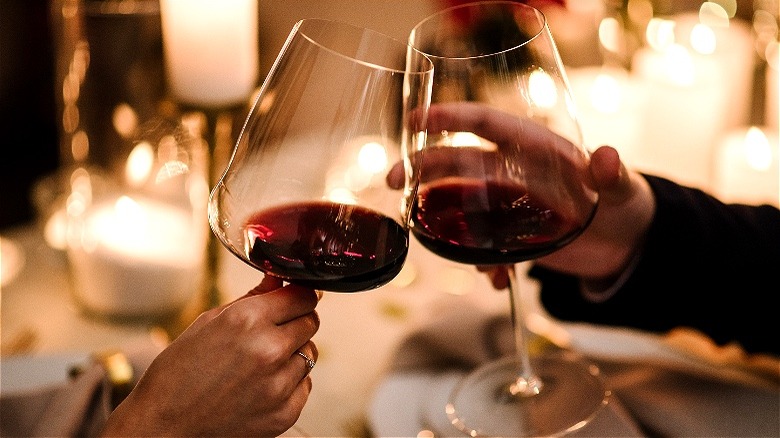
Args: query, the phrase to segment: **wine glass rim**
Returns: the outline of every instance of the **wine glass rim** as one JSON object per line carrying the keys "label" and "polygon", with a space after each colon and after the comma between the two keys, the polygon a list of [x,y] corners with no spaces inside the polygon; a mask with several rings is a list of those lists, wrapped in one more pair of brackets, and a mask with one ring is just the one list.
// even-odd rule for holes
{"label": "wine glass rim", "polygon": [[[430,58],[430,56],[413,46],[389,35],[370,28],[359,26],[349,23],[343,21],[323,18],[304,18],[295,23],[291,35],[298,34],[313,44],[333,54],[374,69],[397,73],[416,74],[431,74],[434,69],[434,65]],[[421,63],[407,63],[402,66],[394,67],[375,63],[350,55],[323,43],[315,37],[308,33],[303,28],[306,23],[318,23],[331,26],[333,25],[340,26],[346,29],[367,34],[384,39],[408,50],[412,50],[421,56],[426,61]],[[408,70],[411,65],[417,67],[412,71]]]}
{"label": "wine glass rim", "polygon": [[[512,0],[484,0],[480,1],[475,1],[446,8],[432,14],[423,19],[414,26],[410,34],[410,46],[419,51],[425,56],[432,59],[459,59],[463,60],[472,59],[485,58],[512,51],[530,43],[540,36],[548,26],[548,21],[546,15],[539,9],[530,5]],[[476,6],[490,6],[493,5],[502,5],[520,9],[527,9],[533,11],[540,19],[540,25],[537,31],[520,44],[493,52],[483,54],[467,56],[446,56],[429,53],[422,49],[416,47],[411,42],[417,32],[422,26],[438,17],[449,14],[460,9],[472,8]]]}

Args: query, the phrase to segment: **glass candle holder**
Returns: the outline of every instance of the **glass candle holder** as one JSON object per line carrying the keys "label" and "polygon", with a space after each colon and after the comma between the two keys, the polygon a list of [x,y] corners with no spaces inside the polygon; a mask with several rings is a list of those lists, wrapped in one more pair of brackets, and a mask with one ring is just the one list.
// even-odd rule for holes
{"label": "glass candle holder", "polygon": [[197,303],[208,242],[206,203],[208,196],[208,155],[206,123],[201,114],[182,112],[176,103],[167,97],[159,0],[51,0],[51,11],[55,39],[57,107],[60,131],[60,170],[37,185],[34,194],[42,218],[47,242],[65,253],[71,268],[74,299],[85,313],[118,321],[163,321]]}

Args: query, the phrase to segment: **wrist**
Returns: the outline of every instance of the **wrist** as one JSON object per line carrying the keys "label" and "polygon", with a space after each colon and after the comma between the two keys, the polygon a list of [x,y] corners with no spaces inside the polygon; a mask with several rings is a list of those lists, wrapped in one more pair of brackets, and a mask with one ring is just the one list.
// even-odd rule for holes
{"label": "wrist", "polygon": [[635,270],[641,258],[641,248],[639,248],[630,259],[628,263],[618,274],[607,277],[597,278],[581,278],[579,282],[581,295],[587,301],[593,303],[600,303],[609,299],[613,296],[624,286]]}

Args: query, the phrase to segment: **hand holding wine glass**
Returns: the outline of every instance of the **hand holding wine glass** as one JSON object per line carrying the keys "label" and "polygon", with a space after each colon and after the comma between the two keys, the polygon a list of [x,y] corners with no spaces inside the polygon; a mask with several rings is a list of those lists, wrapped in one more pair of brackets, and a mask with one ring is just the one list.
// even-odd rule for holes
{"label": "hand holding wine glass", "polygon": [[428,17],[412,29],[409,44],[430,56],[435,69],[426,148],[411,162],[419,173],[419,192],[407,194],[405,203],[411,207],[411,232],[428,250],[453,261],[475,265],[492,265],[505,270],[509,283],[510,308],[515,336],[516,354],[474,369],[455,389],[445,409],[453,424],[469,436],[518,436],[561,435],[585,425],[606,402],[609,396],[595,368],[568,354],[530,357],[513,264],[548,255],[569,244],[582,233],[594,217],[599,196],[589,170],[589,154],[584,148],[563,69],[543,13],[529,6],[511,1],[492,1],[455,6]]}
{"label": "hand holding wine glass", "polygon": [[[386,165],[419,148],[418,143],[424,140],[426,111],[429,104],[433,65],[417,52],[407,50],[407,45],[377,32],[330,20],[308,19],[297,22],[260,90],[235,147],[227,168],[212,192],[209,205],[209,221],[214,234],[235,255],[254,268],[288,282],[327,291],[352,292],[374,289],[388,282],[401,270],[408,252],[408,220],[399,209],[398,195],[384,184]],[[417,183],[409,181],[408,189],[413,192]]]}

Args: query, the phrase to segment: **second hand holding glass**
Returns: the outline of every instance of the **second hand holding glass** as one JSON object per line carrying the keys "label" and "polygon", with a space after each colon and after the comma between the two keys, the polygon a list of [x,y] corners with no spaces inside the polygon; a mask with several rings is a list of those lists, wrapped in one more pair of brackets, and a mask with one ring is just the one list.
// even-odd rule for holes
{"label": "second hand holding glass", "polygon": [[[425,116],[430,100],[432,64],[413,50],[407,53],[407,45],[377,32],[330,20],[303,19],[294,26],[264,83],[246,121],[225,172],[211,193],[208,218],[213,232],[232,253],[252,267],[283,280],[325,291],[354,292],[377,288],[393,279],[405,263],[409,243],[408,218],[399,213],[398,194],[385,184],[386,166],[420,147],[425,138]],[[409,181],[409,191],[416,189],[416,181]]]}
{"label": "second hand holding glass", "polygon": [[571,242],[586,228],[595,213],[598,197],[588,172],[588,152],[584,149],[563,69],[543,13],[514,1],[471,3],[447,9],[425,19],[412,30],[409,44],[430,56],[435,68],[432,102],[428,120],[428,142],[419,159],[411,161],[420,168],[419,193],[408,192],[404,203],[411,208],[412,233],[427,249],[449,260],[474,265],[495,265],[509,276],[509,291],[516,354],[478,367],[456,386],[445,409],[454,425],[470,436],[540,436],[561,435],[582,427],[606,404],[609,394],[598,375],[597,368],[564,354],[530,357],[514,264],[546,255]]}

